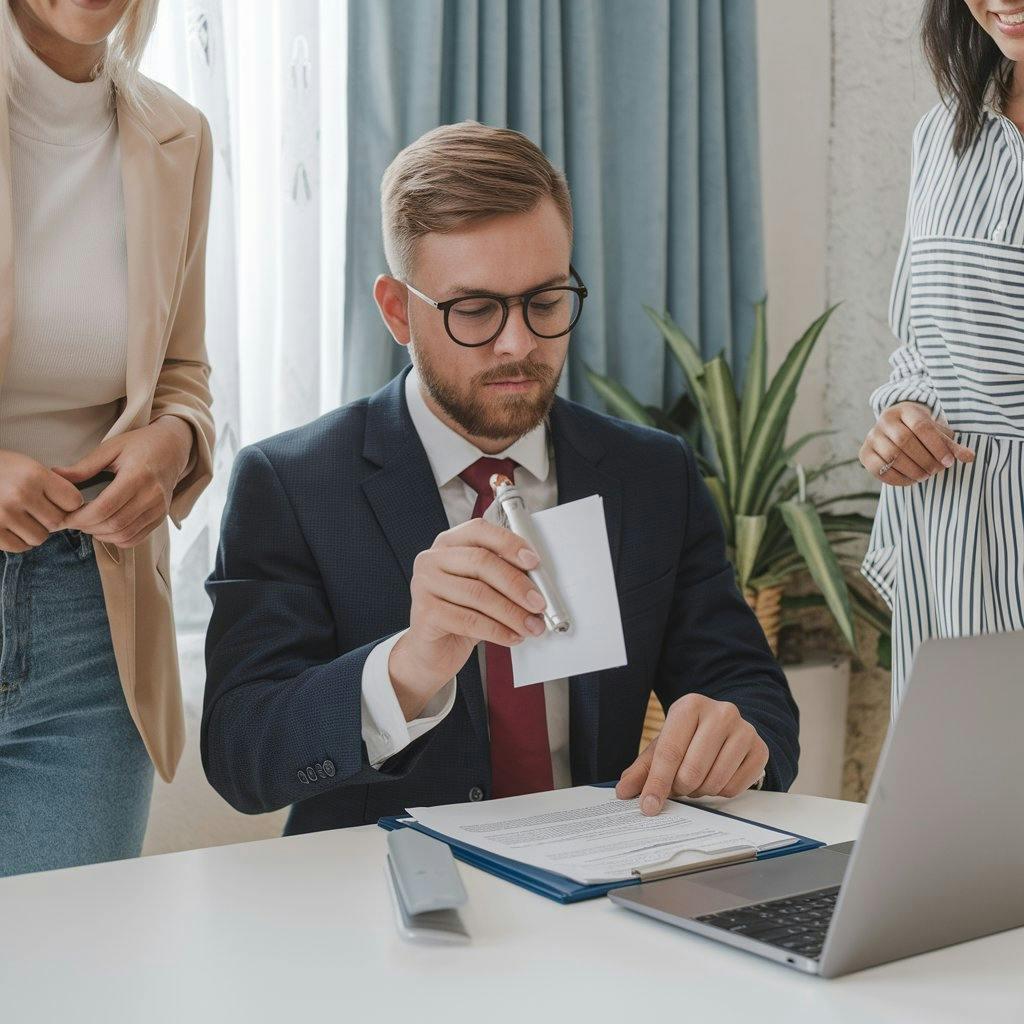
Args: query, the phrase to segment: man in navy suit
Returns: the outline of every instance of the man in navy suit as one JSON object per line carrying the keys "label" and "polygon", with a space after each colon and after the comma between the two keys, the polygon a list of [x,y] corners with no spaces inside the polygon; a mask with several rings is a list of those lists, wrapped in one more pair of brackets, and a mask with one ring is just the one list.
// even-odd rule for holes
{"label": "man in navy suit", "polygon": [[[572,214],[566,181],[529,140],[515,132],[466,123],[435,129],[398,155],[382,182],[385,247],[390,272],[376,280],[374,296],[394,340],[410,349],[412,366],[372,396],[240,452],[234,468],[216,565],[206,585],[214,606],[207,642],[208,679],[202,727],[202,756],[209,781],[234,807],[250,813],[291,805],[290,833],[367,823],[412,806],[481,799],[617,779],[620,798],[639,797],[643,813],[657,814],[668,795],[735,795],[753,786],[784,790],[796,775],[797,710],[755,618],[737,590],[717,512],[688,446],[676,436],[615,420],[555,396],[555,390],[587,291],[571,264]],[[628,659],[623,667],[521,688],[513,687],[509,647],[543,631],[543,602],[526,573],[539,559],[516,535],[482,518],[491,499],[487,479],[497,470],[511,477],[534,510],[596,494],[603,499]],[[668,712],[664,730],[637,756],[643,722],[652,689]]]}

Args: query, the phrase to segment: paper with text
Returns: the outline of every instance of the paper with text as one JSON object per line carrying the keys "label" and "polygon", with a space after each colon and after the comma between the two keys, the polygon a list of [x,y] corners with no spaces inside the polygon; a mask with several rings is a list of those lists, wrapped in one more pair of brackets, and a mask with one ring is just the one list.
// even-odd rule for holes
{"label": "paper with text", "polygon": [[538,637],[528,636],[522,643],[510,648],[514,686],[524,686],[625,665],[627,660],[602,498],[595,495],[531,514],[541,549],[538,553],[552,574],[572,622],[570,631],[563,634],[547,631]]}
{"label": "paper with text", "polygon": [[554,872],[586,884],[630,880],[634,869],[693,866],[732,852],[773,850],[797,842],[797,838],[695,807],[668,801],[660,814],[649,818],[640,812],[638,799],[618,800],[611,789],[585,786],[485,802],[409,809],[409,814],[428,828],[444,836],[523,863]]}

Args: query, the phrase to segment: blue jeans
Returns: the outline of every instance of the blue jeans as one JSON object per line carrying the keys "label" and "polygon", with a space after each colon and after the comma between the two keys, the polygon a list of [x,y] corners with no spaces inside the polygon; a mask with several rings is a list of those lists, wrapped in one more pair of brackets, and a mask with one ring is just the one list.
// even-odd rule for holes
{"label": "blue jeans", "polygon": [[45,543],[22,554],[0,553],[0,815],[0,876],[136,856],[141,852],[153,782],[153,767],[131,717],[121,688],[91,537],[73,530],[52,534]]}

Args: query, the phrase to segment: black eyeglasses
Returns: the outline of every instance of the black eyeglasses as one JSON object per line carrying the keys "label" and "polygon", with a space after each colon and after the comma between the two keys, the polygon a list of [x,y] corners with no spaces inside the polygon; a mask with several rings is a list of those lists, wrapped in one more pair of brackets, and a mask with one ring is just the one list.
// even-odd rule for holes
{"label": "black eyeglasses", "polygon": [[570,332],[579,319],[588,291],[574,268],[570,265],[570,272],[576,286],[547,286],[516,295],[504,296],[488,293],[466,295],[443,301],[434,300],[406,282],[406,287],[418,298],[443,313],[445,329],[453,342],[464,347],[479,347],[494,341],[501,333],[508,321],[510,304],[522,302],[524,322],[533,334],[544,339],[558,338]]}

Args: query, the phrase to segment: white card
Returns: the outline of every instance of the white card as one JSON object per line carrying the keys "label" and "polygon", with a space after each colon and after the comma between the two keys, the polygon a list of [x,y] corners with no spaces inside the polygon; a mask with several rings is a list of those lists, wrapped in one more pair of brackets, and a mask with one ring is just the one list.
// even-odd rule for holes
{"label": "white card", "polygon": [[528,636],[522,643],[511,648],[514,686],[522,686],[625,665],[627,660],[602,498],[596,495],[531,514],[538,541],[539,555],[552,574],[572,624],[567,633],[546,632],[538,637]]}

